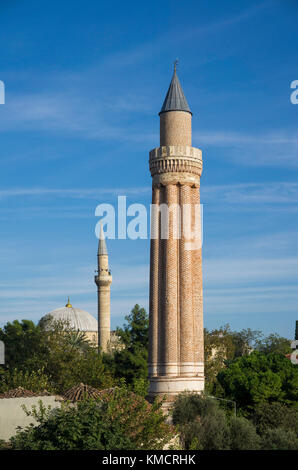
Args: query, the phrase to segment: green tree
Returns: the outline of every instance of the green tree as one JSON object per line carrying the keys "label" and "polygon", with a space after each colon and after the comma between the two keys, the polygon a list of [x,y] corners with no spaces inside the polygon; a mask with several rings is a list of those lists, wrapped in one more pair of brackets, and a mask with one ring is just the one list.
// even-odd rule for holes
{"label": "green tree", "polygon": [[0,338],[5,344],[5,366],[11,368],[33,368],[40,369],[43,365],[41,362],[46,354],[42,330],[39,326],[28,320],[23,320],[20,322],[16,320],[12,322],[8,322],[3,328],[0,328]]}
{"label": "green tree", "polygon": [[205,390],[211,394],[222,394],[219,384],[216,380],[218,373],[227,366],[228,361],[232,360],[238,357],[250,354],[262,335],[260,331],[254,331],[250,329],[244,329],[239,332],[232,331],[228,323],[221,328],[210,331],[206,329],[204,331],[205,365]]}
{"label": "green tree", "polygon": [[16,436],[11,439],[12,448],[16,450],[117,450],[162,449],[173,437],[173,430],[165,421],[165,417],[160,409],[161,405],[156,403],[151,406],[143,398],[128,391],[126,387],[114,389],[113,393],[105,396],[100,400],[85,400],[74,406],[66,404],[54,413],[48,412],[44,409],[39,412],[33,411],[33,416],[38,420],[39,426],[29,426],[24,430],[19,431]]}
{"label": "green tree", "polygon": [[278,335],[279,334],[271,334],[267,337],[266,337],[260,341],[257,342],[256,348],[261,352],[268,354],[273,352],[282,354],[286,354],[291,353],[291,344],[290,340],[287,339]]}
{"label": "green tree", "polygon": [[127,323],[123,325],[123,328],[117,328],[116,333],[120,338],[122,342],[128,350],[134,347],[144,348],[148,349],[149,337],[149,321],[148,316],[145,309],[136,304],[129,315],[125,316],[125,319]]}
{"label": "green tree", "polygon": [[71,387],[81,382],[100,389],[110,387],[114,384],[111,374],[105,367],[103,363],[102,356],[98,354],[96,348],[95,350],[83,336],[75,337],[75,331],[68,327],[66,328],[65,322],[56,321],[51,323],[51,328],[44,330],[44,340],[47,353],[45,360],[45,371],[55,384],[58,392],[62,393]]}
{"label": "green tree", "polygon": [[298,368],[282,355],[274,353],[266,354],[256,351],[248,356],[240,357],[231,362],[227,368],[218,373],[217,378],[225,394],[225,397],[236,401],[238,406],[247,412],[252,412],[256,405],[261,402],[282,402],[293,406],[297,406],[298,391]]}
{"label": "green tree", "polygon": [[131,314],[125,317],[126,323],[122,328],[117,328],[116,332],[125,348],[117,350],[112,354],[104,354],[103,357],[104,363],[108,369],[110,369],[117,379],[124,378],[128,384],[133,384],[136,379],[142,379],[147,380],[148,370],[148,358],[149,324],[148,316],[144,308],[140,308],[138,304],[131,310]]}
{"label": "green tree", "polygon": [[220,328],[210,331],[205,328],[204,331],[204,345],[205,367],[205,390],[212,395],[213,389],[216,383],[216,379],[217,375],[225,366],[227,359],[233,359],[234,357],[235,348],[232,337],[232,333],[229,325],[227,324]]}
{"label": "green tree", "polygon": [[21,322],[15,321],[6,325],[0,332],[1,338],[6,346],[6,364],[0,371],[1,376],[0,389],[5,390],[19,386],[35,391],[40,391],[44,383],[51,392],[62,393],[69,388],[81,382],[99,388],[107,388],[114,384],[111,373],[105,368],[102,358],[87,340],[83,332],[78,332],[71,328],[68,322],[56,321],[49,319],[36,326],[33,322],[25,320]]}
{"label": "green tree", "polygon": [[232,339],[234,346],[234,358],[239,357],[250,354],[255,347],[261,339],[262,335],[261,331],[255,330],[251,330],[249,327],[248,329],[244,329],[239,332],[232,332],[231,337],[232,335]]}

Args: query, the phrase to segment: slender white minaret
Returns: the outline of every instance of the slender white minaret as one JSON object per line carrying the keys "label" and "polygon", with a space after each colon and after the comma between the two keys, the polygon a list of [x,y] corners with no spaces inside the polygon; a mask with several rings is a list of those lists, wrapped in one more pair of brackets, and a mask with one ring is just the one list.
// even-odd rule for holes
{"label": "slender white minaret", "polygon": [[112,281],[112,276],[109,269],[108,256],[107,248],[102,225],[101,226],[97,255],[98,259],[98,273],[95,277],[95,282],[98,287],[98,345],[99,351],[107,352],[110,339],[110,288]]}

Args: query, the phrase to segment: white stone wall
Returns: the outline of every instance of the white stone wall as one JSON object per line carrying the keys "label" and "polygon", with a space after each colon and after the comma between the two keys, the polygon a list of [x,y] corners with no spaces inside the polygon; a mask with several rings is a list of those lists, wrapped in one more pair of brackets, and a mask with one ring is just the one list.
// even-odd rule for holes
{"label": "white stone wall", "polygon": [[32,423],[37,423],[32,417],[26,415],[21,405],[26,405],[27,410],[31,411],[32,405],[36,405],[39,410],[38,402],[41,400],[46,407],[51,406],[51,410],[61,406],[61,398],[54,396],[42,396],[40,397],[16,398],[6,398],[0,399],[0,440],[8,441],[12,436],[16,434],[16,428],[19,426],[24,427]]}

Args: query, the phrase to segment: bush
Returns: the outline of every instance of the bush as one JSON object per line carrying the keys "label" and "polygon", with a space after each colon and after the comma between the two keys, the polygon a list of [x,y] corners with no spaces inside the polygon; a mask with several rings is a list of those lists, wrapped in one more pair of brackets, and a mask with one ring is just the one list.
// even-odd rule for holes
{"label": "bush", "polygon": [[262,449],[267,450],[298,450],[298,440],[294,431],[281,428],[277,428],[275,429],[268,429],[262,437]]}
{"label": "bush", "polygon": [[40,410],[39,414],[34,412],[39,425],[35,427],[31,425],[24,430],[18,432],[16,436],[11,439],[12,448],[16,450],[117,450],[162,449],[173,437],[172,428],[166,424],[165,417],[160,409],[161,405],[156,403],[151,406],[141,397],[130,392],[125,388],[114,389],[111,394],[105,395],[99,400],[86,400],[79,402],[74,406],[69,404],[63,404],[62,408],[50,413]]}
{"label": "bush", "polygon": [[298,438],[298,413],[295,409],[287,407],[283,404],[277,402],[272,404],[266,403],[260,403],[254,411],[253,416],[253,422],[255,423],[258,433],[262,434],[269,429],[277,428],[280,427],[294,431]]}
{"label": "bush", "polygon": [[195,421],[190,422],[178,427],[183,446],[187,450],[225,450],[230,448],[230,441],[229,428],[225,414],[222,410],[218,409],[213,413],[199,418]]}
{"label": "bush", "polygon": [[211,398],[189,393],[185,393],[178,396],[173,405],[173,421],[178,427],[184,448],[188,450],[226,450],[230,449],[237,450],[251,450],[260,448],[260,438],[253,423],[244,418],[230,418],[220,407],[218,402]]}
{"label": "bush", "polygon": [[217,402],[210,398],[195,394],[186,393],[178,396],[173,405],[173,423],[177,425],[180,432],[181,438],[184,448],[189,449],[202,449],[206,450],[213,449],[229,449],[229,429],[226,416],[224,412],[220,410]]}
{"label": "bush", "polygon": [[131,387],[130,388],[133,392],[145,398],[148,394],[149,385],[149,381],[144,379],[145,378],[135,378]]}
{"label": "bush", "polygon": [[173,420],[174,425],[183,425],[194,421],[200,416],[204,416],[216,411],[218,407],[218,405],[215,400],[201,396],[201,395],[189,393],[183,393],[178,396],[173,404],[172,414]]}
{"label": "bush", "polygon": [[49,392],[55,393],[56,389],[54,385],[48,376],[44,373],[44,369],[37,370],[31,372],[14,369],[12,370],[5,370],[1,371],[0,394],[10,390],[20,387],[37,393],[46,390]]}
{"label": "bush", "polygon": [[230,434],[226,416],[224,411],[219,409],[215,410],[210,414],[201,417],[201,426],[198,435],[194,437],[196,437],[198,441],[199,445],[198,449],[211,450],[226,450],[230,448]]}
{"label": "bush", "polygon": [[230,424],[230,448],[233,450],[258,450],[260,447],[260,438],[257,433],[254,425],[248,420],[242,417],[238,418],[232,418]]}

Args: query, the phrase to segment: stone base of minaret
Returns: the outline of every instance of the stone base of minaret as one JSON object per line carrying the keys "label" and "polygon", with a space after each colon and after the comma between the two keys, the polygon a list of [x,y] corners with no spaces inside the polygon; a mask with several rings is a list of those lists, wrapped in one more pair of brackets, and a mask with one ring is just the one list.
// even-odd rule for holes
{"label": "stone base of minaret", "polygon": [[204,389],[204,376],[198,377],[163,377],[150,377],[150,388],[148,398],[153,399],[157,396],[161,397],[166,396],[166,401],[170,402],[174,400],[179,394],[185,392],[202,393]]}
{"label": "stone base of minaret", "polygon": [[186,376],[181,375],[177,376],[151,376],[148,396],[148,400],[152,402],[157,397],[166,399],[165,400],[163,408],[166,410],[170,407],[171,403],[176,399],[179,394],[186,392],[201,394],[204,390],[205,381],[204,378],[204,364],[197,364],[196,369],[198,371],[196,375]]}

